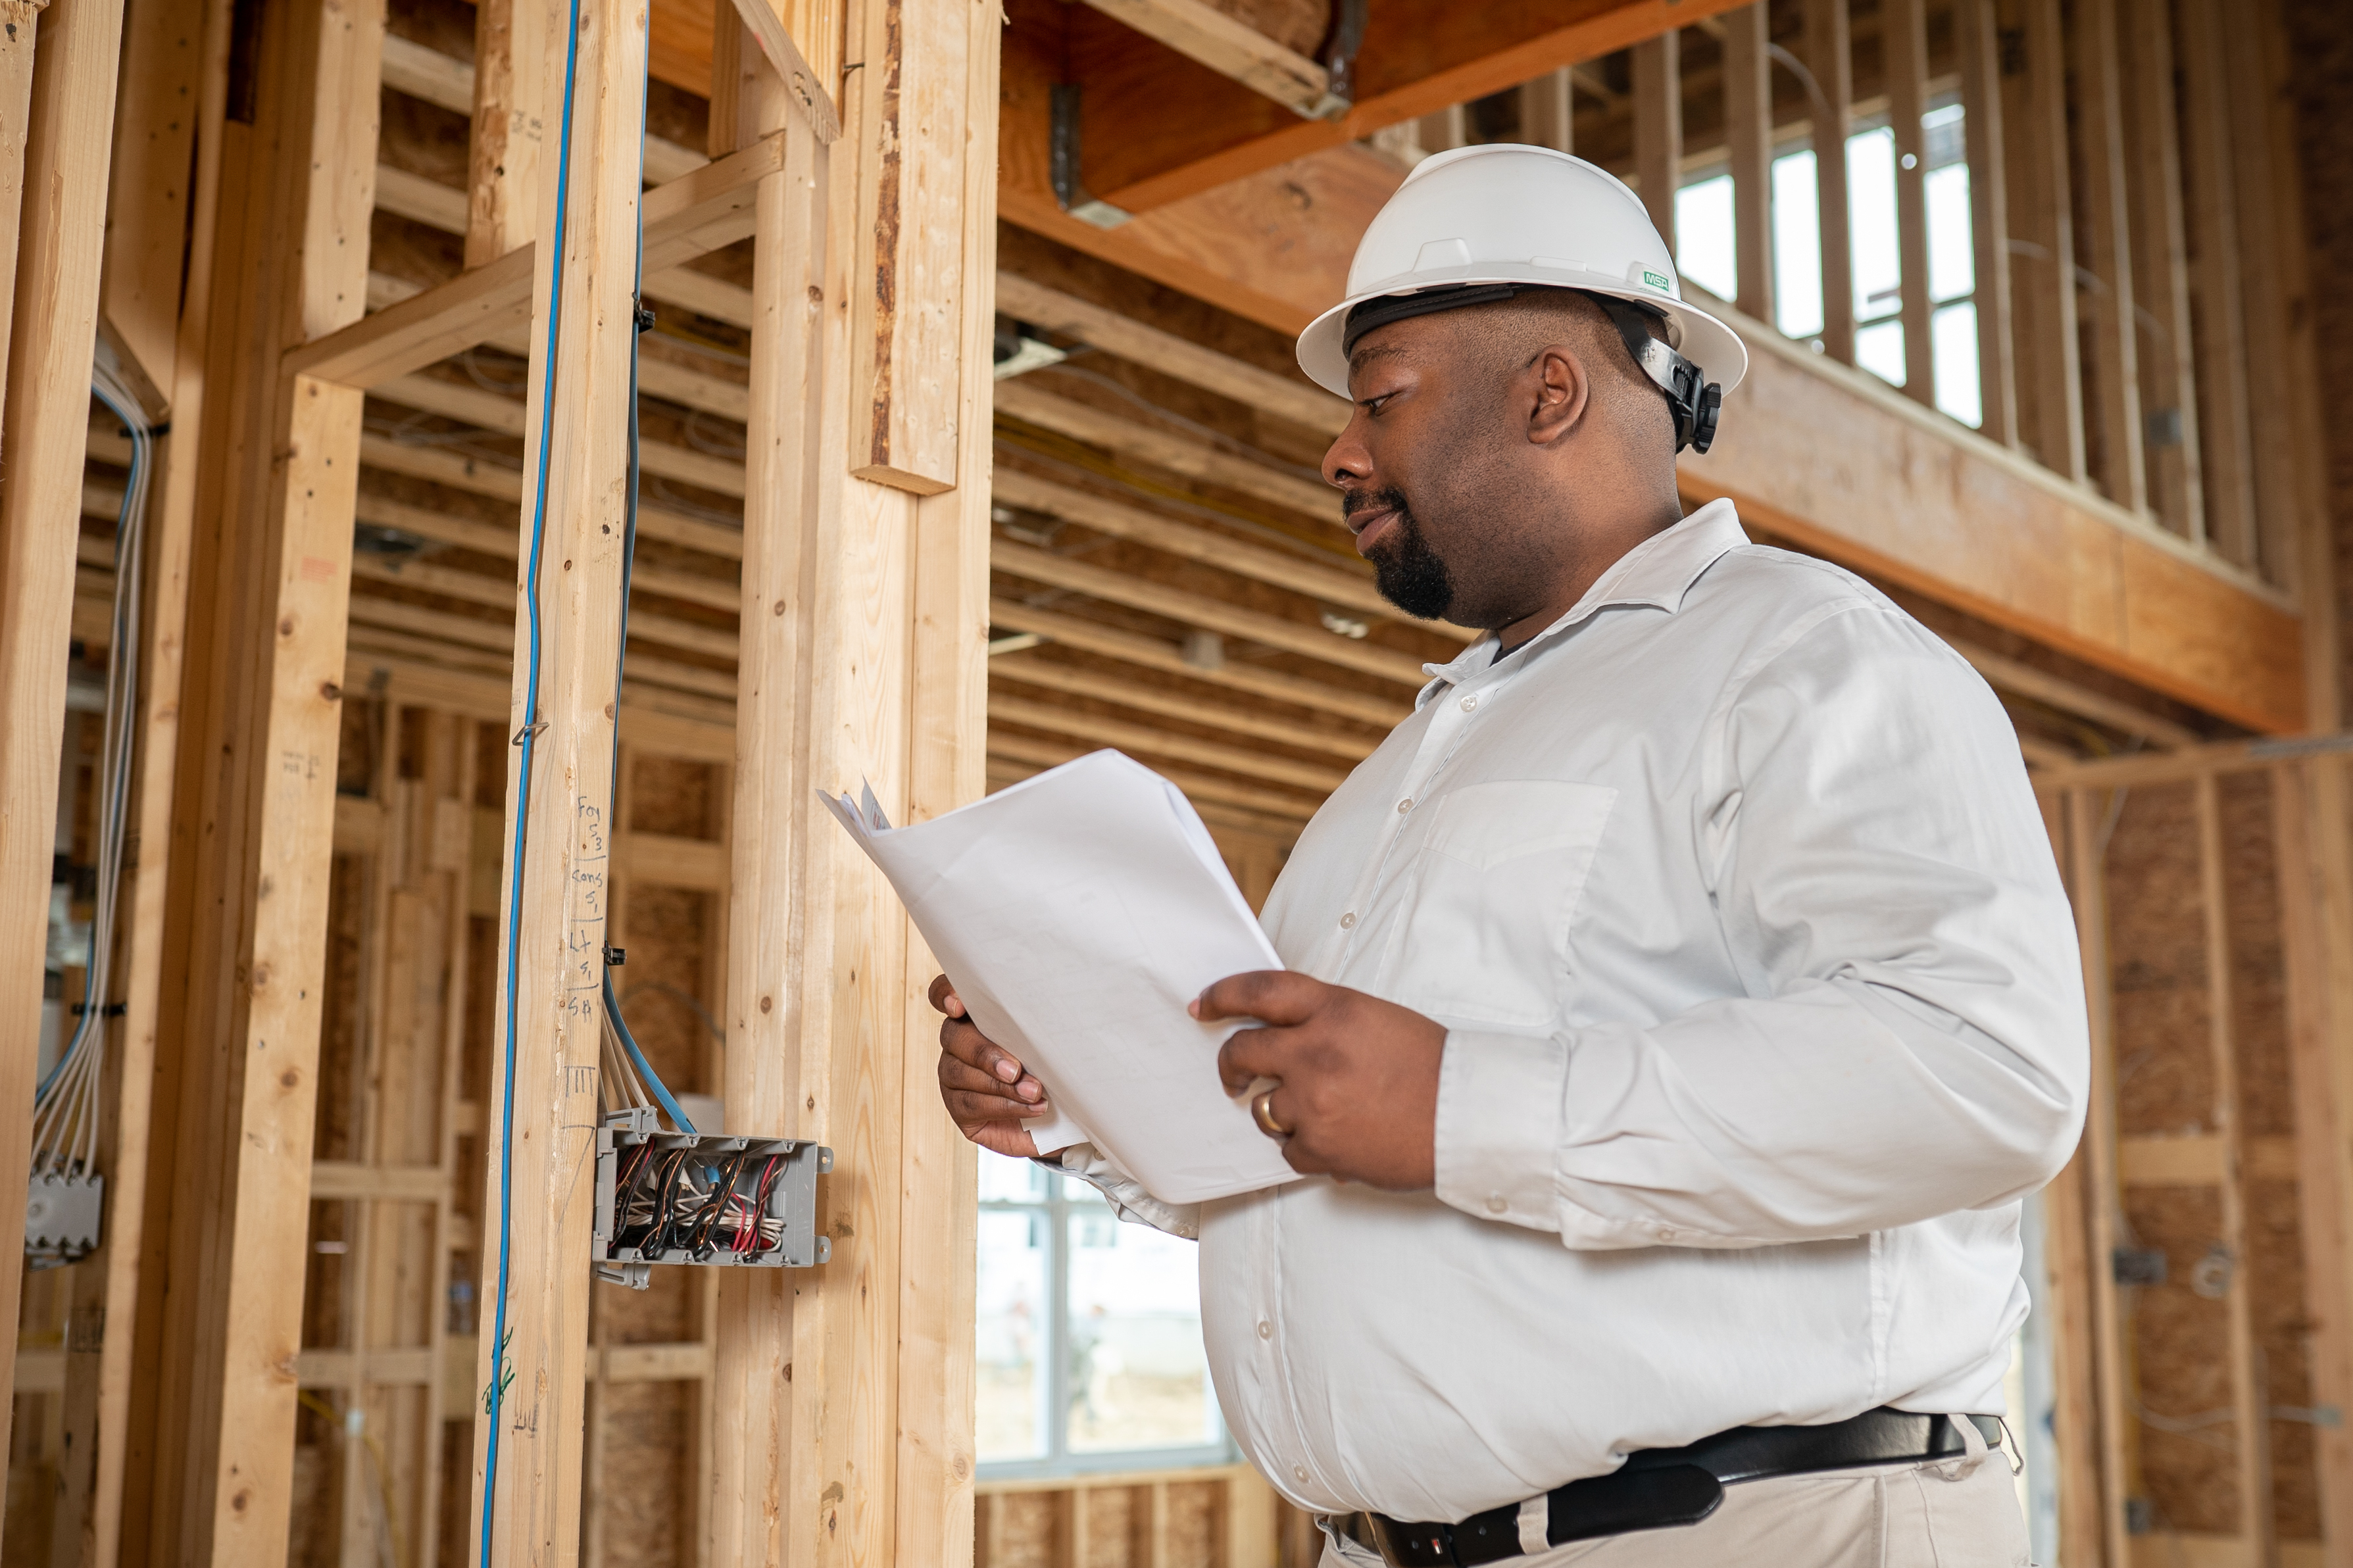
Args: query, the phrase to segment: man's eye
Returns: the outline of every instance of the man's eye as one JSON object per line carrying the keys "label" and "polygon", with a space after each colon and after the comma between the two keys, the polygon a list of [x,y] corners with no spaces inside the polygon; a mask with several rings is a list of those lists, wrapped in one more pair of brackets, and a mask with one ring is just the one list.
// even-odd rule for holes
{"label": "man's eye", "polygon": [[1359,405],[1371,414],[1377,415],[1381,412],[1383,405],[1397,395],[1391,394],[1377,395],[1359,400]]}

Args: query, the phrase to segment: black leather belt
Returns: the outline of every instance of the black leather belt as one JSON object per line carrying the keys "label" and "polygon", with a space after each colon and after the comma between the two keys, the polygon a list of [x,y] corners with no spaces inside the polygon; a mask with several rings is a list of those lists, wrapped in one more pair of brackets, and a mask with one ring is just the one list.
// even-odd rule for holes
{"label": "black leather belt", "polygon": [[[1883,1407],[1830,1426],[1738,1426],[1681,1447],[1635,1451],[1610,1475],[1575,1481],[1547,1493],[1546,1541],[1552,1546],[1638,1531],[1698,1523],[1721,1505],[1725,1486],[1749,1480],[1940,1458],[1966,1452],[1966,1441],[1951,1416],[1901,1412]],[[1396,1568],[1470,1568],[1523,1554],[1519,1504],[1473,1514],[1458,1523],[1409,1522],[1363,1513],[1338,1517],[1331,1522]],[[1997,1416],[1971,1415],[1989,1448],[2000,1446],[2003,1429]]]}

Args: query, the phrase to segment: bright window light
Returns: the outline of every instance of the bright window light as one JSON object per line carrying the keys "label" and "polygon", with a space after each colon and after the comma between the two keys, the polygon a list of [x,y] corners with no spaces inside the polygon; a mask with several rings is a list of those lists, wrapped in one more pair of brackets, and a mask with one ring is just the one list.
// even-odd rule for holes
{"label": "bright window light", "polygon": [[1825,324],[1821,289],[1818,195],[1814,153],[1809,149],[1777,158],[1772,164],[1772,219],[1776,290],[1775,325],[1786,335],[1799,340],[1816,337]]}
{"label": "bright window light", "polygon": [[1728,174],[1683,185],[1675,195],[1676,264],[1683,282],[1699,286],[1725,300],[1736,299],[1738,291],[1734,183]]}
{"label": "bright window light", "polygon": [[1891,129],[1883,127],[1852,136],[1847,144],[1850,218],[1856,321],[1864,321],[1895,314],[1901,310],[1901,268],[1896,216],[1894,139]]}
{"label": "bright window light", "polygon": [[1968,297],[1974,291],[1974,265],[1968,169],[1965,163],[1954,163],[1930,171],[1924,178],[1930,296],[1937,303]]}
{"label": "bright window light", "polygon": [[1981,385],[1978,355],[1977,306],[1972,300],[1940,307],[1932,317],[1936,407],[1951,417],[1972,427],[1982,427]]}
{"label": "bright window light", "polygon": [[1906,378],[1904,329],[1900,320],[1886,320],[1859,328],[1856,334],[1856,362],[1858,366],[1897,386],[1905,385]]}

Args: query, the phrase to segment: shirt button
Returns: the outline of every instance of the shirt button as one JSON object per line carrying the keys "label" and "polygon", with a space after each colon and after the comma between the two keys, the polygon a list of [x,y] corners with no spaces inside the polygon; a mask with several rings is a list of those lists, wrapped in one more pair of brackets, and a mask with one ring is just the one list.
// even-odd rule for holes
{"label": "shirt button", "polygon": [[1465,695],[1461,699],[1460,706],[1462,710],[1469,711],[1475,710],[1478,704],[1478,696],[1474,693]]}
{"label": "shirt button", "polygon": [[1352,912],[1347,912],[1341,916],[1338,923],[1343,930],[1352,929],[1356,921],[1356,915]]}
{"label": "shirt button", "polygon": [[1660,1226],[1656,1232],[1656,1239],[1662,1243],[1671,1243],[1676,1239],[1678,1233],[1674,1228],[1667,1226]]}
{"label": "shirt button", "polygon": [[1303,1483],[1309,1479],[1306,1468],[1303,1466],[1294,1466],[1293,1471],[1295,1480]]}
{"label": "shirt button", "polygon": [[1485,1204],[1487,1210],[1492,1214],[1500,1215],[1506,1213],[1509,1205],[1506,1199],[1499,1194],[1490,1195]]}
{"label": "shirt button", "polygon": [[1271,1325],[1270,1321],[1262,1320],[1257,1323],[1257,1331],[1259,1336],[1262,1341],[1271,1340],[1272,1332]]}
{"label": "shirt button", "polygon": [[1409,798],[1399,802],[1398,807],[1398,813],[1403,814],[1409,812],[1413,803]]}

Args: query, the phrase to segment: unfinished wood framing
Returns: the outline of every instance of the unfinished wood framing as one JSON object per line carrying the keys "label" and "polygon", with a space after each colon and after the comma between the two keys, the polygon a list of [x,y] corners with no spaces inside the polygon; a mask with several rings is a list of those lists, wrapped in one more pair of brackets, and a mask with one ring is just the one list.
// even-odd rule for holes
{"label": "unfinished wood framing", "polygon": [[[2193,1561],[2342,1561],[2353,1443],[2281,1412],[2339,1404],[2353,1202],[2334,1046],[2353,906],[2340,758],[2212,748],[2232,728],[2334,723],[2328,550],[2308,463],[2271,470],[2292,424],[2252,427],[2283,376],[2310,378],[2276,29],[2181,0],[2178,34],[2097,0],[1808,1],[1788,70],[1761,5],[1598,2],[1533,23],[1374,9],[1358,101],[1330,121],[1236,79],[1317,52],[1290,16],[1240,63],[1191,60],[1151,35],[1181,23],[1234,42],[1232,17],[1166,3],[1030,9],[728,0],[707,46],[663,6],[586,1],[542,552],[531,549],[546,370],[565,5],[485,0],[462,25],[413,2],[265,7],[229,70],[236,6],[132,37],[100,318],[160,416],[188,437],[165,449],[152,518],[151,690],[106,1247],[88,1269],[30,1281],[16,1477],[58,1487],[45,1556],[114,1562],[466,1562],[479,1547],[491,1358],[517,1375],[500,1400],[491,1562],[641,1560],[659,1489],[681,1563],[986,1562],[1303,1568],[1312,1535],[1215,1470],[1050,1483],[982,1481],[972,1428],[974,1162],[936,1110],[929,961],[868,866],[811,797],[870,781],[894,821],[919,820],[1104,744],[1133,751],[1176,783],[1254,902],[1300,828],[1466,630],[1404,618],[1377,595],[1315,474],[1348,405],[1309,386],[1288,333],[1331,296],[1412,136],[1351,144],[1381,125],[1461,145],[1506,124],[1636,176],[1671,237],[1675,192],[1727,159],[1733,172],[1737,321],[1755,365],[1708,457],[1682,469],[1685,502],[1729,496],[1767,540],[1872,575],[1985,675],[2044,788],[2097,977],[2148,958],[2151,911],[2173,911],[2199,998],[2198,1129],[2151,1121],[2126,985],[2095,984],[2104,1047],[2091,1140],[2047,1199],[2069,1561],[2119,1563],[2153,1546]],[[594,1118],[595,1010],[564,1007],[548,952],[635,950],[614,976],[672,1088],[724,1096],[724,1125],[817,1139],[837,1152],[822,1193],[834,1258],[793,1277],[676,1270],[644,1296],[589,1285],[583,1216],[554,1182]],[[1966,110],[1984,414],[1972,436],[1935,408],[1922,113],[1957,86]],[[1915,166],[1896,175],[1906,375],[1900,394],[1853,365],[1842,146],[1883,110]],[[49,618],[95,659],[126,443],[72,400],[77,511]],[[1812,131],[1822,176],[1825,346],[1788,342],[1772,316],[1771,155]],[[1036,205],[1041,58],[1086,79],[1090,186],[1136,199],[1119,229],[1075,232]],[[610,539],[618,495],[633,210],[645,222],[644,496],[624,687]],[[2231,390],[2205,370],[2222,330],[2240,377],[2243,506],[2230,544],[2204,488],[2219,440],[2200,418]],[[497,941],[520,909],[511,1274],[497,1282],[504,998]],[[533,793],[500,788],[524,726],[516,577],[543,590]],[[997,319],[1072,352],[1071,361],[991,384]],[[565,881],[598,847],[579,829],[610,782],[601,930]],[[2292,1209],[2306,1350],[2281,1338],[2280,1215]],[[2224,1409],[2210,1463],[2142,1415]],[[2116,1248],[2168,1248],[2175,1284],[2119,1286]],[[2189,882],[2151,893],[2133,858],[2170,844]],[[2126,1501],[2153,1496],[2188,1521],[2129,1539]],[[2149,1323],[2189,1325],[2213,1404]],[[2259,919],[2247,868],[2291,868]],[[521,897],[499,884],[531,810]]]}
{"label": "unfinished wood framing", "polygon": [[1855,312],[1849,186],[1846,149],[1852,121],[1852,56],[1847,0],[1804,0],[1801,57],[1810,75],[1811,139],[1814,153],[1819,226],[1824,352],[1841,363],[1852,363],[1854,356]]}
{"label": "unfinished wood framing", "polygon": [[[21,161],[22,183],[0,172],[0,199],[21,196],[21,210],[12,202],[0,250],[13,255],[13,303],[0,331],[0,994],[18,1000],[0,1020],[0,1167],[29,1170],[39,1010],[23,1003],[41,994],[69,639],[83,448],[95,338],[121,14],[121,0],[54,0],[37,18],[21,7],[4,19],[26,39],[0,49],[0,93],[24,82],[20,141],[0,131],[0,160]],[[14,1205],[0,1205],[0,1323],[16,1323],[25,1215]]]}
{"label": "unfinished wood framing", "polygon": [[1635,115],[1635,186],[1671,257],[1675,253],[1675,210],[1683,162],[1682,70],[1678,32],[1671,30],[1636,46],[1632,53]]}
{"label": "unfinished wood framing", "polygon": [[1774,130],[1768,5],[1759,2],[1726,14],[1722,19],[1725,131],[1735,195],[1736,304],[1742,313],[1762,323],[1774,321],[1773,240],[1771,213]]}
{"label": "unfinished wood framing", "polygon": [[[2082,933],[2094,1026],[2095,1095],[2080,1182],[2053,1211],[2054,1229],[2084,1231],[2055,1260],[2065,1314],[2061,1357],[2094,1369],[2092,1396],[2062,1403],[2073,1496],[2094,1488],[2102,1506],[2065,1512],[2068,1558],[2112,1562],[2127,1536],[2126,1499],[2143,1499],[2159,1536],[2235,1561],[2339,1561],[2344,1439],[2311,1413],[2340,1403],[2347,1373],[2341,1075],[2321,1047],[2346,966],[2345,893],[2352,885],[2338,752],[2236,746],[2058,769],[2041,782],[2064,848]],[[2290,1305],[2281,1289],[2299,1277],[2306,1300]],[[2185,1426],[2186,1400],[2214,1412]]]}
{"label": "unfinished wood framing", "polygon": [[516,737],[502,842],[500,1028],[487,1141],[493,1191],[484,1219],[500,1233],[499,1265],[484,1274],[487,1326],[477,1362],[487,1408],[476,1429],[477,1527],[482,1557],[493,1563],[575,1558],[581,1511],[590,1209],[575,1198],[576,1174],[596,1124],[610,875],[629,380],[639,195],[636,150],[643,137],[644,13],[607,0],[581,5],[573,120],[549,121],[534,247],[533,322],[524,467],[540,496],[526,510],[522,560],[533,613],[517,617],[512,731]]}
{"label": "unfinished wood framing", "polygon": [[2119,29],[2129,117],[2126,122],[2126,184],[2133,217],[2132,247],[2135,305],[2153,325],[2137,337],[2150,510],[2168,529],[2189,539],[2204,540],[2207,531],[2197,374],[2189,292],[2173,31],[2171,26],[2137,26]]}
{"label": "unfinished wood framing", "polygon": [[2138,359],[2141,332],[2136,305],[2124,110],[2124,68],[2115,0],[2085,0],[2073,13],[2075,73],[2072,83],[2084,183],[2082,209],[2087,216],[2078,237],[2077,265],[2093,281],[2084,289],[2092,355],[2084,369],[2087,434],[2098,459],[2088,467],[2092,478],[2116,504],[2137,514],[2148,510]]}

